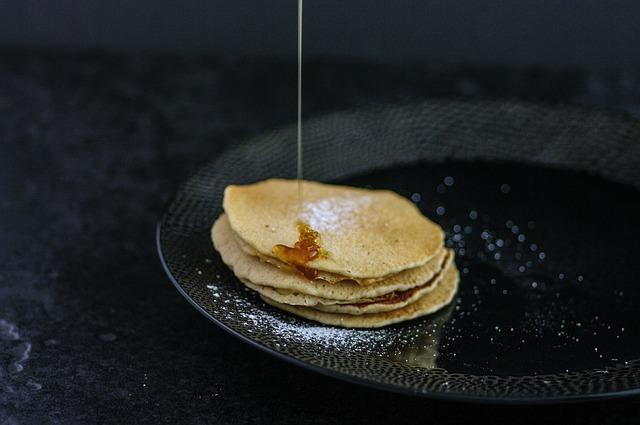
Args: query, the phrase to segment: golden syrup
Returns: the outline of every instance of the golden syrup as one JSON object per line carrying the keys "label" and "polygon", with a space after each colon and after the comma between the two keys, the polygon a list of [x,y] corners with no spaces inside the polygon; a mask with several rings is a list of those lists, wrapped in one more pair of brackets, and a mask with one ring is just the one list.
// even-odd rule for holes
{"label": "golden syrup", "polygon": [[303,159],[302,136],[302,20],[303,0],[298,0],[297,35],[297,130],[296,134],[297,150],[297,173],[299,206],[301,206],[303,201],[303,191],[302,187],[303,171]]}
{"label": "golden syrup", "polygon": [[358,303],[352,304],[357,307],[362,307],[373,304],[393,304],[402,302],[408,299],[419,290],[424,286],[420,286],[403,291],[395,291],[391,293],[381,296],[369,301]]}
{"label": "golden syrup", "polygon": [[[305,264],[320,256],[322,252],[319,243],[320,235],[307,224],[299,222],[297,228],[299,235],[298,241],[291,247],[281,244],[275,245],[272,249],[273,254],[281,261],[293,267],[301,273],[308,279],[313,280],[318,276],[319,272],[312,268],[306,267]],[[297,21],[297,125],[296,129],[297,165],[298,205],[298,214],[302,210],[303,200],[303,151],[302,128],[302,57],[303,23],[302,19],[303,13],[303,0],[298,0]]]}
{"label": "golden syrup", "polygon": [[309,279],[313,279],[317,277],[318,271],[314,269],[306,267],[307,263],[323,255],[323,252],[320,246],[320,236],[318,232],[314,230],[308,225],[301,222],[297,224],[297,229],[299,234],[298,241],[291,247],[281,244],[275,245],[272,250],[273,254],[281,261],[289,265],[294,267]]}

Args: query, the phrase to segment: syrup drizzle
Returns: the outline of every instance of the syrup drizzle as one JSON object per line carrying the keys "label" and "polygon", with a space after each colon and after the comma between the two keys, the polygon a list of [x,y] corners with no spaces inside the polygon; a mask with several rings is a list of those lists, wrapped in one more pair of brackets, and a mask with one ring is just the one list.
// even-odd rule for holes
{"label": "syrup drizzle", "polygon": [[[306,267],[305,264],[322,255],[322,251],[319,244],[320,235],[307,224],[302,222],[297,222],[297,228],[299,235],[298,241],[291,247],[281,244],[275,245],[272,249],[273,254],[282,261],[292,266],[300,272],[307,278],[311,280],[315,279],[319,274],[318,270]],[[301,213],[303,204],[303,152],[302,129],[302,45],[303,29],[302,25],[303,7],[303,0],[298,0],[297,29],[297,122],[296,133],[297,155],[297,175],[298,197],[298,216]]]}
{"label": "syrup drizzle", "polygon": [[281,261],[294,267],[306,277],[309,279],[313,279],[317,277],[318,271],[314,269],[306,267],[306,263],[324,255],[319,243],[320,237],[318,232],[314,230],[307,224],[299,222],[297,228],[299,234],[298,241],[291,247],[282,244],[278,244],[273,247],[272,252]]}
{"label": "syrup drizzle", "polygon": [[296,136],[297,142],[297,173],[299,206],[301,206],[303,201],[302,178],[303,180],[303,159],[302,136],[302,22],[303,0],[298,0],[297,34],[297,132]]}

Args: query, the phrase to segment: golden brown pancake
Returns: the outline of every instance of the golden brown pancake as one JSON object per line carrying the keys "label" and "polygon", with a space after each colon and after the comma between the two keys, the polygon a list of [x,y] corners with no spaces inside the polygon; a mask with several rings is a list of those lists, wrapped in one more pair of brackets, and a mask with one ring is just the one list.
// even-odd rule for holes
{"label": "golden brown pancake", "polygon": [[454,265],[444,273],[442,281],[435,289],[413,303],[392,311],[377,313],[357,315],[324,312],[310,307],[295,306],[279,303],[261,294],[261,298],[270,305],[308,319],[329,325],[353,328],[376,328],[404,321],[433,313],[450,303],[457,290],[459,274]]}
{"label": "golden brown pancake", "polygon": [[300,208],[297,180],[272,179],[244,186],[231,185],[225,189],[223,206],[233,230],[244,242],[263,256],[274,257],[273,250],[275,245],[294,246],[299,237],[297,226],[301,221],[320,234],[320,245],[324,253],[305,265],[310,268],[347,277],[369,279],[379,278],[424,265],[440,250],[443,244],[443,233],[440,227],[423,216],[413,203],[391,191],[362,189],[307,181],[302,182],[303,202]]}
{"label": "golden brown pancake", "polygon": [[297,181],[273,179],[245,186],[229,186],[225,191],[223,205],[225,212],[216,221],[211,230],[212,240],[222,259],[244,285],[257,292],[269,304],[300,316],[326,324],[347,327],[380,327],[432,313],[450,303],[457,289],[459,274],[453,261],[453,251],[445,248],[442,229],[422,215],[414,204],[393,192],[362,189],[303,181],[301,198]]}
{"label": "golden brown pancake", "polygon": [[442,272],[424,284],[404,291],[396,291],[373,298],[367,298],[349,302],[318,298],[306,294],[295,292],[284,293],[272,287],[255,285],[248,281],[242,281],[245,285],[259,293],[263,296],[282,304],[307,306],[317,310],[332,313],[340,313],[356,315],[385,312],[401,308],[416,301],[437,288],[447,270],[452,266],[452,256],[450,256]]}
{"label": "golden brown pancake", "polygon": [[[301,273],[296,268],[278,259],[271,256],[267,256],[260,253],[254,249],[235,234],[233,235],[239,247],[248,255],[257,257],[262,261],[270,264],[282,270],[293,273]],[[330,283],[334,283],[349,280],[357,283],[361,285],[368,285],[385,279],[388,276],[373,278],[357,278],[344,276],[337,274],[323,271],[315,270],[316,274],[315,279],[320,279]],[[430,261],[434,261],[436,257],[440,257],[443,255],[442,251],[438,251]]]}
{"label": "golden brown pancake", "polygon": [[299,274],[280,269],[268,263],[262,262],[259,258],[248,255],[239,248],[227,217],[224,213],[216,221],[212,229],[212,237],[215,248],[220,254],[222,259],[233,271],[240,280],[249,282],[254,285],[271,287],[277,289],[308,295],[318,298],[340,301],[347,303],[380,296],[395,291],[404,291],[422,285],[430,280],[441,271],[447,256],[447,250],[441,248],[433,259],[422,266],[400,272],[385,279],[366,285],[360,285],[350,280],[344,280],[332,283],[320,279],[310,280]]}

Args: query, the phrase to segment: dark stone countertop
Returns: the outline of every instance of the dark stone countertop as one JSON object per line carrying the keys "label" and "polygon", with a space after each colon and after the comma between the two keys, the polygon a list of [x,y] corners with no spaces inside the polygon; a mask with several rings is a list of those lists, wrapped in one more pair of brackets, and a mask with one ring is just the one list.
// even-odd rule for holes
{"label": "dark stone countertop", "polygon": [[[113,55],[102,53],[32,53],[5,51],[0,56],[0,424],[83,423],[368,423],[447,423],[485,420],[497,423],[549,423],[555,420],[618,424],[640,419],[640,400],[632,399],[577,405],[517,408],[436,402],[372,390],[308,372],[256,350],[213,326],[180,296],[163,273],[154,247],[154,229],[164,204],[180,182],[204,161],[245,137],[292,121],[294,116],[295,64],[264,59]],[[390,65],[310,59],[305,66],[305,113],[309,115],[376,102],[429,97],[504,98],[598,106],[640,115],[640,74],[625,70],[592,72],[574,69],[440,67],[421,64]]]}

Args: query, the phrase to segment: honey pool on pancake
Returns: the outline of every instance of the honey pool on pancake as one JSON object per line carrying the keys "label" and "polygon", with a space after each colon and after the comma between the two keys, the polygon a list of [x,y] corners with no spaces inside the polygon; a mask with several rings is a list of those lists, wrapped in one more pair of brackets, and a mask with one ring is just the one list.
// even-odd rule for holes
{"label": "honey pool on pancake", "polygon": [[294,267],[299,271],[307,278],[311,280],[316,278],[319,274],[318,270],[312,268],[306,267],[307,263],[325,254],[320,246],[320,234],[307,224],[302,222],[297,222],[297,228],[299,235],[298,241],[291,247],[282,244],[278,244],[273,247],[273,254],[281,261]]}

